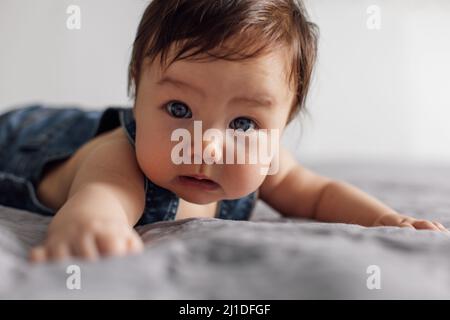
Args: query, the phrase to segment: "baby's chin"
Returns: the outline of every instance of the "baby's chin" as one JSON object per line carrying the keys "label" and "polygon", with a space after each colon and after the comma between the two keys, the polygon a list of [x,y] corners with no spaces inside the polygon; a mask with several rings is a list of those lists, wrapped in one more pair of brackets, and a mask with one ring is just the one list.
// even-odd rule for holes
{"label": "baby's chin", "polygon": [[229,195],[224,193],[208,194],[204,192],[184,189],[178,192],[173,191],[177,196],[185,201],[201,205],[205,205],[223,200],[233,200],[245,197],[252,192],[248,192],[244,194],[239,194]]}
{"label": "baby's chin", "polygon": [[181,190],[172,190],[177,196],[185,201],[196,204],[201,205],[205,205],[222,200],[223,200],[223,196],[219,194],[206,194],[205,192],[192,190],[183,189]]}
{"label": "baby's chin", "polygon": [[250,193],[250,192],[243,194],[234,194],[232,195],[228,194],[221,188],[217,190],[211,191],[195,190],[197,189],[193,188],[180,187],[175,187],[170,190],[175,193],[178,197],[188,202],[197,204],[201,205],[205,205],[223,200],[231,200],[238,199],[244,197]]}

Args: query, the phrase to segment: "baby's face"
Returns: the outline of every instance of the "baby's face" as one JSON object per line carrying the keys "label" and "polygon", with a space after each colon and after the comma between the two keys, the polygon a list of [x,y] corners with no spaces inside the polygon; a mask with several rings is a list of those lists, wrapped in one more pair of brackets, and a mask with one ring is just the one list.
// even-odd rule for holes
{"label": "baby's face", "polygon": [[[223,158],[223,163],[206,164],[201,153],[196,153],[194,146],[194,121],[201,121],[202,133],[211,128],[218,129],[226,137],[226,129],[258,130],[263,129],[277,129],[281,138],[294,97],[294,90],[288,83],[287,75],[289,59],[285,51],[277,50],[265,56],[246,61],[192,61],[183,60],[175,62],[164,73],[161,69],[158,56],[153,64],[144,59],[134,113],[136,121],[136,154],[140,167],[148,178],[159,186],[170,190],[186,201],[199,204],[205,204],[225,199],[234,199],[242,197],[258,189],[266,176],[261,173],[262,163],[249,163],[247,156],[244,163],[238,163],[234,157],[234,163],[227,163],[225,158],[227,145],[204,139],[200,142],[203,151],[207,148],[218,151],[209,154]],[[176,145],[180,145],[180,141],[172,141],[171,137],[176,129],[183,129],[190,133],[192,149],[189,157],[192,162],[177,164],[173,162],[172,151]],[[213,191],[194,187],[187,187],[179,181],[179,176],[202,174],[219,184]],[[195,157],[200,158],[201,163],[195,164]],[[246,96],[249,100],[237,99]],[[180,82],[171,82],[169,78]],[[258,102],[249,99],[263,100]],[[189,84],[184,86],[181,82]]]}

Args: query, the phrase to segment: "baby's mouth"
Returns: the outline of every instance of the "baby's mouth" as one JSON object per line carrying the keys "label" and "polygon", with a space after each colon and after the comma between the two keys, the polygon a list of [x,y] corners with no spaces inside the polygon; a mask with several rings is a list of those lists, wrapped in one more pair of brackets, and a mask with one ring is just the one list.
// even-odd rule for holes
{"label": "baby's mouth", "polygon": [[188,176],[178,176],[178,178],[179,182],[186,186],[188,186],[198,188],[205,190],[214,190],[219,188],[221,186],[215,182],[202,176],[196,175],[192,175]]}

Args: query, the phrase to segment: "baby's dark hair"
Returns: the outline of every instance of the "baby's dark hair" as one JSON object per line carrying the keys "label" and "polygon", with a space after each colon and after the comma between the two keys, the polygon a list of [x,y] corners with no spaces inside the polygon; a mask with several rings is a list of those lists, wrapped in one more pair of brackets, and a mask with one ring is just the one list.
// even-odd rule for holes
{"label": "baby's dark hair", "polygon": [[[160,54],[160,65],[169,67],[174,61],[191,58],[195,61],[195,57],[205,54],[212,59],[222,59],[230,61],[245,60],[263,55],[276,48],[288,48],[292,60],[288,83],[295,82],[296,94],[288,119],[287,124],[305,107],[305,100],[309,89],[317,54],[318,27],[310,21],[301,0],[153,0],[146,9],[138,27],[128,71],[128,96],[136,98],[144,58],[149,58],[151,62]],[[167,55],[173,44],[176,44],[176,51],[173,59],[166,65]],[[233,38],[232,45],[227,47],[224,43]]]}

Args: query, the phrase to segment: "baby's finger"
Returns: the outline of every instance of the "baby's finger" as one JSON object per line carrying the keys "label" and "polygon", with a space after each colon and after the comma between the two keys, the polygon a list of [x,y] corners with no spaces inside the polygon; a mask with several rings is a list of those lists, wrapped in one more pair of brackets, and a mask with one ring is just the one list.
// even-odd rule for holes
{"label": "baby's finger", "polygon": [[409,222],[401,222],[399,226],[403,228],[410,228],[415,229],[415,227]]}
{"label": "baby's finger", "polygon": [[91,234],[85,234],[80,237],[79,242],[77,246],[77,255],[92,261],[97,259],[98,257],[98,252],[96,242],[94,236]]}
{"label": "baby's finger", "polygon": [[41,245],[33,248],[32,248],[29,254],[29,260],[33,263],[38,263],[43,262],[47,260],[47,252],[46,247],[45,247]]}
{"label": "baby's finger", "polygon": [[440,223],[436,221],[433,221],[433,224],[439,228],[439,230],[445,232],[450,233],[450,231],[446,228]]}
{"label": "baby's finger", "polygon": [[64,260],[70,256],[69,246],[65,243],[57,243],[49,246],[47,251],[48,253],[48,258],[51,259],[58,261]]}
{"label": "baby's finger", "polygon": [[136,234],[132,234],[129,238],[127,242],[128,246],[128,249],[130,252],[137,253],[141,252],[143,249],[143,243],[141,238]]}
{"label": "baby's finger", "polygon": [[122,255],[126,253],[127,246],[126,241],[125,239],[121,238],[117,238],[113,235],[105,234],[101,234],[96,237],[96,239],[97,245],[101,254],[104,255]]}
{"label": "baby's finger", "polygon": [[418,220],[413,223],[413,224],[416,229],[423,230],[432,230],[439,231],[439,228],[431,222],[426,220]]}

